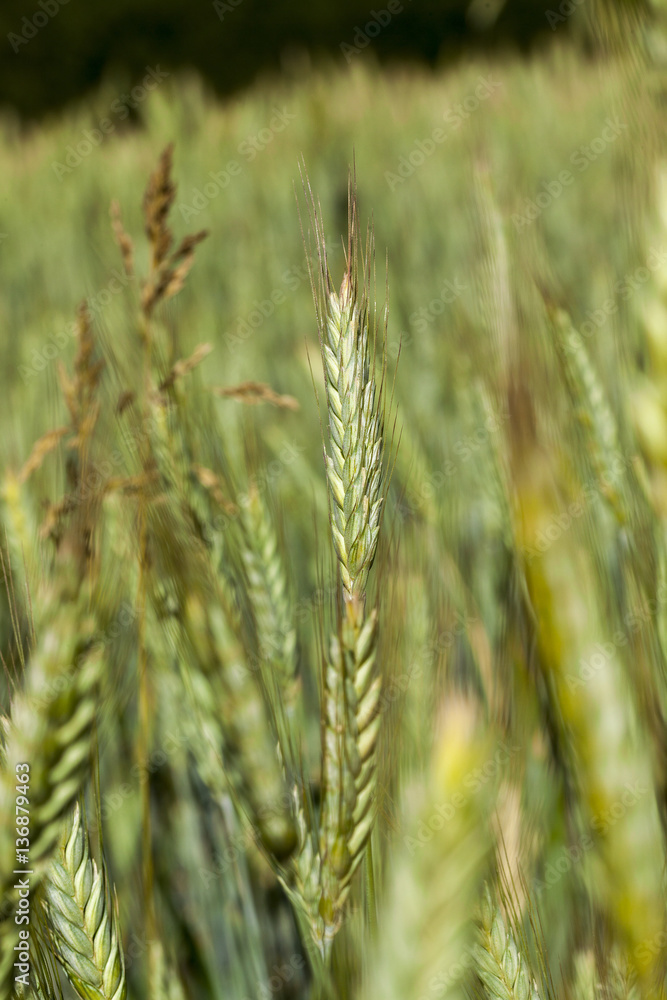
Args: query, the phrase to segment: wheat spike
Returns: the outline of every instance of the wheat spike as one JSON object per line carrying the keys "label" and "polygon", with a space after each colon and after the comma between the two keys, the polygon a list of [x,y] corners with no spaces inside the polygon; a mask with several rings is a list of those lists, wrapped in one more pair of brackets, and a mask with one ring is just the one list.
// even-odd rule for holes
{"label": "wheat spike", "polygon": [[[425,780],[415,781],[404,804],[400,835],[391,846],[390,862],[387,866],[388,882],[380,915],[382,930],[373,949],[360,994],[361,999],[380,996],[387,1000],[421,1000],[426,997],[446,997],[459,1000],[468,995],[466,978],[474,965],[474,925],[471,918],[490,859],[492,839],[486,818],[493,807],[495,782],[488,782],[471,789],[468,780],[477,767],[483,767],[494,751],[487,731],[480,727],[474,703],[456,698],[448,703]],[[439,812],[443,804],[459,800],[460,806],[444,821]]]}
{"label": "wheat spike", "polygon": [[124,1000],[126,993],[125,971],[116,911],[115,895],[109,888],[105,868],[99,868],[90,856],[88,835],[81,809],[77,803],[72,819],[62,840],[60,850],[49,868],[44,884],[46,914],[57,955],[78,995],[85,1000]]}
{"label": "wheat spike", "polygon": [[[585,819],[594,835],[596,853],[604,866],[605,878],[598,886],[618,945],[627,949],[640,980],[646,985],[656,973],[657,959],[644,944],[663,932],[664,908],[655,872],[662,869],[664,854],[646,729],[642,727],[629,688],[619,648],[611,643],[606,654],[590,666],[599,642],[607,636],[590,553],[581,546],[573,528],[552,543],[539,559],[525,565],[526,585],[537,624],[536,637],[540,663],[571,764],[576,761],[576,786]],[[517,503],[516,529],[519,547],[544,529],[554,511],[550,466],[542,452],[523,441],[514,454]],[[632,798],[619,819],[609,824],[605,818],[622,803],[630,786],[645,789]]]}
{"label": "wheat spike", "polygon": [[329,944],[337,929],[341,910],[349,892],[350,882],[360,860],[373,823],[373,796],[376,785],[376,766],[375,753],[381,717],[377,713],[380,691],[380,679],[376,671],[377,633],[377,612],[373,610],[361,627],[344,628],[343,639],[333,636],[325,680],[325,724],[323,766],[324,797],[320,841],[323,859],[321,912],[327,925],[325,944]]}
{"label": "wheat spike", "polygon": [[376,555],[384,496],[384,414],[382,384],[376,382],[376,331],[369,318],[368,300],[374,249],[372,230],[368,234],[365,257],[360,260],[356,195],[350,186],[347,267],[339,293],[334,290],[328,270],[322,223],[313,207],[321,274],[321,296],[317,303],[320,342],[326,384],[329,450],[325,454],[330,496],[330,526],[340,574],[342,606],[337,632],[332,638],[323,680],[322,801],[319,836],[321,897],[312,933],[323,955],[327,955],[339,927],[352,876],[358,866],[373,824],[373,796],[376,789],[376,749],[380,720],[378,713],[381,681],[377,667],[378,619],[376,609],[366,610],[367,577]]}
{"label": "wheat spike", "polygon": [[[359,291],[355,272],[357,247],[356,224],[356,202],[351,202],[351,246],[346,272],[339,295],[330,287],[327,298],[326,328],[322,343],[327,392],[330,451],[326,458],[332,509],[331,527],[346,599],[361,598],[365,593],[367,577],[376,553],[383,499],[383,417],[374,372],[375,358],[369,332],[367,290]],[[373,254],[372,238],[369,237],[368,258]]]}
{"label": "wheat spike", "polygon": [[[91,646],[95,623],[91,617],[83,617],[79,606],[72,604],[55,608],[51,621],[42,625],[39,643],[28,664],[28,677],[25,692],[13,699],[5,771],[0,782],[0,800],[3,815],[8,816],[14,810],[16,764],[25,762],[30,764],[30,791],[31,863],[35,865],[50,852],[58,839],[60,819],[76,797],[88,754],[90,729],[95,713],[97,684],[101,674],[103,658],[100,648]],[[14,836],[3,828],[0,841],[1,876],[6,882],[13,868]]]}
{"label": "wheat spike", "polygon": [[524,957],[516,942],[512,929],[505,921],[500,907],[494,903],[487,884],[482,898],[480,928],[480,942],[476,949],[477,971],[491,1000],[539,1000],[539,993],[531,977]]}
{"label": "wheat spike", "polygon": [[243,531],[242,556],[248,580],[249,595],[255,619],[260,657],[269,663],[284,705],[287,711],[293,708],[297,691],[295,679],[296,667],[296,631],[291,614],[287,579],[276,536],[265,505],[256,490],[250,493],[247,505],[243,507],[241,520]]}
{"label": "wheat spike", "polygon": [[624,465],[619,443],[616,421],[608,402],[604,389],[592,364],[581,335],[574,329],[568,315],[564,311],[550,309],[550,316],[554,335],[565,378],[578,421],[584,432],[594,471],[603,493],[619,523],[624,524],[628,518],[627,505],[623,496],[622,472]]}
{"label": "wheat spike", "polygon": [[296,839],[279,757],[276,752],[271,723],[261,691],[246,662],[239,644],[218,601],[207,603],[202,595],[190,594],[183,608],[183,655],[190,668],[189,683],[208,738],[208,748],[198,743],[194,745],[205,752],[202,763],[209,781],[214,780],[213,791],[219,791],[220,763],[215,750],[222,747],[224,764],[224,781],[232,790],[241,808],[259,832],[261,841],[272,855],[283,857],[291,853]]}
{"label": "wheat spike", "polygon": [[[0,887],[7,903],[16,903],[13,872],[16,867],[16,831],[10,820],[15,811],[17,764],[29,764],[30,839],[29,860],[32,871],[31,889],[37,887],[43,863],[56,845],[60,831],[60,821],[77,797],[86,771],[91,729],[96,710],[98,686],[104,661],[102,648],[93,644],[94,620],[85,611],[87,600],[83,594],[74,599],[61,589],[55,589],[41,612],[38,644],[28,663],[24,692],[15,696],[11,708],[4,768],[0,778],[0,813],[4,818],[0,831]],[[12,921],[5,920],[0,926],[0,985],[6,984],[11,972],[16,929]]]}

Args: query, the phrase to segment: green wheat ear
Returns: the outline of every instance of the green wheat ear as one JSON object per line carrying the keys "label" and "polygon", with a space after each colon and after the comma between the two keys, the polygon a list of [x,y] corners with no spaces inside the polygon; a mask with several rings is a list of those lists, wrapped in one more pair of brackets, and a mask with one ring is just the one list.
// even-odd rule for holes
{"label": "green wheat ear", "polygon": [[126,996],[125,969],[117,917],[115,892],[109,888],[105,867],[99,868],[90,856],[88,836],[83,815],[77,803],[69,828],[64,836],[58,853],[51,865],[44,884],[46,914],[56,954],[76,992],[84,1000],[123,1000]]}
{"label": "green wheat ear", "polygon": [[540,1000],[540,996],[530,974],[525,958],[517,945],[512,929],[505,921],[501,910],[492,897],[488,886],[486,884],[481,909],[480,940],[475,950],[478,974],[490,1000]]}
{"label": "green wheat ear", "polygon": [[[462,1000],[473,995],[469,978],[475,929],[471,916],[482,888],[491,855],[492,839],[488,818],[494,806],[496,793],[495,782],[481,783],[471,790],[468,777],[487,764],[493,746],[488,732],[480,723],[474,702],[453,695],[446,705],[425,780],[416,780],[403,802],[401,835],[388,846],[387,881],[378,918],[382,930],[371,948],[359,995],[360,1000],[381,997],[385,1000],[419,1000],[445,996],[450,1000]],[[443,824],[435,823],[440,805],[456,801],[462,803]]]}
{"label": "green wheat ear", "polygon": [[[329,490],[329,523],[340,575],[337,630],[330,640],[328,660],[324,667],[322,699],[322,796],[318,836],[302,826],[307,814],[299,813],[301,853],[294,866],[295,883],[309,891],[303,901],[314,939],[323,957],[328,955],[343,918],[343,909],[374,823],[377,782],[376,751],[380,720],[378,711],[381,683],[377,660],[379,627],[377,608],[366,608],[368,576],[376,555],[386,487],[384,455],[384,378],[376,379],[377,362],[385,363],[386,329],[379,337],[375,317],[370,315],[369,300],[374,261],[373,232],[369,229],[364,253],[360,247],[356,192],[349,186],[347,266],[339,292],[335,291],[328,268],[323,224],[311,195],[311,216],[316,235],[319,264],[319,289],[313,282],[326,391],[328,436],[325,459]],[[313,886],[316,876],[320,883],[319,902],[315,908]],[[317,840],[318,858],[313,857],[313,841]]]}

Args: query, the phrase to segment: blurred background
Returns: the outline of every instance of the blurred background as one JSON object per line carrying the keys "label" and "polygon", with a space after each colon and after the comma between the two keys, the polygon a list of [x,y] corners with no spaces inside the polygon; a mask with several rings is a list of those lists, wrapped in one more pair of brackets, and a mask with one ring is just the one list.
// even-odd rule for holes
{"label": "blurred background", "polygon": [[[386,530],[376,572],[384,622],[380,658],[385,678],[420,677],[386,714],[374,857],[384,859],[410,826],[410,787],[426,771],[443,681],[486,695],[498,734],[522,748],[507,779],[505,839],[531,882],[570,847],[576,770],[560,760],[571,736],[551,732],[562,712],[537,663],[524,571],[555,524],[567,567],[590,560],[578,590],[601,609],[572,646],[572,662],[622,628],[649,571],[667,575],[667,154],[663,0],[290,0],[114,0],[3,0],[0,12],[0,393],[0,520],[19,594],[34,592],[51,552],[46,520],[67,492],[70,450],[57,435],[69,422],[61,369],[74,369],[77,304],[87,299],[96,352],[107,363],[99,391],[101,455],[114,457],[113,475],[136,472],[120,402],[137,384],[143,330],[137,316],[151,257],[141,200],[162,151],[172,142],[175,195],[169,222],[176,239],[207,229],[186,283],[157,316],[155,362],[160,379],[205,344],[213,350],[185,381],[182,402],[202,466],[234,484],[234,498],[260,491],[286,567],[304,697],[304,771],[316,788],[320,746],[318,687],[323,635],[333,619],[327,494],[316,392],[324,393],[308,265],[308,225],[300,172],[304,167],[321,208],[333,280],[343,274],[349,166],[355,158],[361,222],[375,221],[379,307],[389,286],[388,367],[401,442],[386,504]],[[258,851],[245,847],[226,859],[246,830],[229,799],[207,789],[199,771],[198,716],[186,712],[174,654],[156,624],[153,652],[154,722],[148,751],[183,744],[151,770],[152,842],[144,835],[145,785],[126,779],[137,754],[137,630],[132,623],[109,640],[99,764],[105,851],[118,894],[131,991],[149,996],[140,868],[153,845],[156,910],[178,979],[188,1000],[267,997],[273,965],[301,952],[301,940],[287,901]],[[564,982],[564,998],[599,995],[575,990],[577,957],[589,963],[597,917],[579,918],[588,888],[575,867],[535,904],[551,969]],[[106,505],[102,539],[105,620],[112,622],[137,593],[133,498],[114,494]],[[665,913],[660,874],[643,843],[619,823],[610,841],[619,863],[618,901],[627,900],[626,876]],[[563,367],[551,316],[551,302],[564,306],[585,339],[578,376],[597,409],[574,420],[572,373]],[[341,937],[336,996],[351,997],[366,954],[365,903]],[[533,527],[519,524],[513,506],[540,449],[556,484]],[[630,470],[645,461],[620,518],[598,482],[615,447]],[[299,404],[243,406],[228,390],[253,380]],[[647,686],[636,711],[620,682],[613,696],[638,733],[654,699]],[[663,660],[628,645],[619,655],[629,678],[641,663],[664,679]],[[595,731],[591,738],[611,776],[608,808],[626,772]],[[9,599],[0,600],[1,653],[9,663],[13,639]],[[569,628],[570,595],[555,594],[553,620],[564,635]],[[118,247],[119,218],[134,247],[130,271]],[[592,687],[580,718],[603,727]],[[301,1000],[307,985],[296,978],[274,997]],[[667,650],[667,615],[645,638]],[[563,528],[562,511],[585,490],[586,500]],[[52,431],[56,448],[30,453]]]}
{"label": "blurred background", "polygon": [[[345,62],[344,44],[354,45],[354,33],[388,8],[385,0],[372,4],[365,0],[282,0],[193,0],[118,0],[112,4],[96,0],[4,0],[0,14],[0,36],[4,39],[0,75],[0,104],[14,108],[21,116],[36,117],[58,108],[106,80],[134,80],[148,65],[158,64],[171,72],[181,69],[196,69],[218,94],[230,94],[263,74],[287,71],[322,56]],[[557,15],[560,0],[549,4],[525,0],[393,0],[398,12],[369,43],[377,59],[384,61],[418,62],[429,66],[450,63],[472,48],[513,47],[525,52],[554,38],[556,24],[545,16],[550,6]],[[567,15],[558,26],[568,33],[573,27]],[[565,6],[574,10],[580,5],[574,0]]]}

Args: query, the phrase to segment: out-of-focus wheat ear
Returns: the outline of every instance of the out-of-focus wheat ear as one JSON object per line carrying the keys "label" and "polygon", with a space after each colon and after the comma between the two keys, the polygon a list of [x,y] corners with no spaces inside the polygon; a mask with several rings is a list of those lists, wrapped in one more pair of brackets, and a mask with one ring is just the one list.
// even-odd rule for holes
{"label": "out-of-focus wheat ear", "polygon": [[134,248],[133,241],[123,226],[119,201],[113,200],[110,206],[110,215],[114,237],[117,244],[121,252],[125,273],[130,278],[134,278]]}
{"label": "out-of-focus wheat ear", "polygon": [[[632,562],[635,578],[629,577],[626,584],[625,603],[619,610],[626,615],[647,601],[656,589],[661,568],[660,528],[638,477],[631,479],[620,449],[617,424],[580,335],[574,329],[566,313],[561,310],[551,310],[552,322],[566,379],[588,453],[590,457],[602,495],[606,498],[628,539],[629,558]],[[667,693],[664,681],[664,664],[656,665],[654,654],[648,654],[645,639],[631,634],[629,643],[633,648],[632,679],[637,688],[639,709],[642,713],[652,734],[658,781],[663,785],[663,799],[667,773],[667,759],[665,752]],[[628,490],[633,480],[638,488],[633,496]],[[659,623],[663,613],[660,605],[656,616]],[[663,824],[667,824],[667,814],[663,805]]]}
{"label": "out-of-focus wheat ear", "polygon": [[296,846],[296,835],[284,777],[284,762],[279,754],[271,720],[262,693],[237,636],[233,634],[220,601],[207,601],[204,595],[190,593],[183,610],[183,665],[188,667],[186,680],[207,733],[210,750],[202,760],[207,774],[215,780],[214,793],[218,784],[216,772],[227,782],[240,810],[259,832],[261,841],[270,856],[286,858]]}
{"label": "out-of-focus wheat ear", "polygon": [[[474,964],[475,927],[472,915],[491,861],[492,841],[488,819],[492,810],[495,790],[493,781],[472,786],[466,779],[492,759],[493,749],[487,730],[478,725],[474,704],[456,698],[446,707],[425,781],[407,788],[403,798],[401,830],[389,850],[386,866],[387,885],[378,920],[381,931],[371,953],[359,994],[360,1000],[380,996],[387,1000],[416,1000],[429,996],[445,996],[462,1000],[471,986],[465,977]],[[444,803],[460,802],[451,817],[444,821],[440,811]]]}
{"label": "out-of-focus wheat ear", "polygon": [[294,906],[299,922],[305,930],[304,941],[310,940],[318,949],[317,957],[322,958],[321,943],[324,939],[325,923],[320,910],[321,886],[321,861],[316,834],[317,823],[314,817],[313,803],[306,794],[303,781],[295,784],[292,791],[293,807],[297,833],[297,846],[290,864],[289,874],[283,873],[278,877]]}
{"label": "out-of-focus wheat ear", "polygon": [[[624,669],[620,648],[612,643],[598,665],[596,644],[608,641],[610,628],[604,616],[592,557],[573,525],[535,558],[528,559],[524,566],[526,586],[534,618],[538,661],[563,751],[563,762],[581,807],[581,818],[590,833],[603,876],[593,883],[615,944],[627,951],[644,987],[658,974],[659,958],[646,944],[664,932],[665,915],[662,887],[656,876],[664,867],[664,847],[655,789],[654,769],[648,737],[636,707],[629,672]],[[546,452],[530,440],[525,427],[513,426],[522,436],[513,441],[517,547],[525,552],[560,512],[554,497],[552,473]],[[601,818],[616,814],[621,803],[622,815],[611,824]],[[625,808],[629,788],[642,789]]]}
{"label": "out-of-focus wheat ear", "polygon": [[63,836],[59,850],[47,871],[44,881],[44,903],[54,949],[73,987],[82,1000],[124,1000],[126,993],[125,971],[115,893],[109,886],[105,865],[100,868],[90,856],[89,839],[82,811],[77,803],[72,818]]}
{"label": "out-of-focus wheat ear", "polygon": [[602,493],[620,524],[624,524],[629,520],[627,501],[625,497],[622,478],[625,466],[619,443],[618,428],[603,387],[592,364],[581,335],[575,330],[568,315],[564,311],[550,306],[549,315],[559,358],[578,422],[582,431],[596,479]]}
{"label": "out-of-focus wheat ear", "polygon": [[258,652],[261,660],[265,662],[274,676],[282,705],[290,716],[293,710],[298,691],[296,676],[296,631],[289,601],[289,587],[277,537],[265,505],[255,489],[248,494],[248,503],[241,509],[242,533],[242,557],[248,581],[248,592],[257,629]]}
{"label": "out-of-focus wheat ear", "polygon": [[180,979],[166,953],[162,940],[156,939],[150,943],[149,965],[151,981],[150,988],[150,996],[156,1000],[185,1000],[185,993]]}
{"label": "out-of-focus wheat ear", "polygon": [[576,952],[574,959],[573,993],[575,1000],[596,1000],[596,969],[594,953],[591,948]]}
{"label": "out-of-focus wheat ear", "polygon": [[[80,606],[59,607],[49,625],[43,622],[37,646],[28,663],[26,689],[14,698],[11,708],[5,770],[0,779],[0,800],[3,816],[10,816],[10,805],[15,797],[15,777],[18,764],[28,764],[30,777],[31,837],[30,854],[31,864],[36,865],[50,852],[58,839],[60,819],[77,796],[81,779],[86,769],[91,727],[95,714],[98,683],[102,672],[103,658],[101,649],[93,644],[94,622],[91,617],[82,617]],[[6,881],[13,868],[14,841],[11,832],[0,840],[1,877]]]}
{"label": "out-of-focus wheat ear", "polygon": [[29,588],[35,580],[39,564],[38,552],[39,530],[31,498],[24,486],[24,481],[21,476],[7,469],[4,476],[0,493],[0,515],[1,519],[0,546],[8,556],[7,574],[11,574],[16,602],[20,602],[19,607],[28,601]]}
{"label": "out-of-focus wheat ear", "polygon": [[608,997],[612,1000],[641,1000],[642,996],[636,973],[632,968],[625,956],[616,954],[611,956],[607,965],[606,976],[603,987],[600,991],[601,996]]}
{"label": "out-of-focus wheat ear", "polygon": [[[42,610],[37,644],[27,663],[24,690],[14,696],[11,707],[4,768],[0,778],[0,887],[6,901],[17,901],[14,870],[18,865],[15,823],[16,778],[18,765],[29,775],[30,830],[29,864],[33,871],[31,887],[37,887],[44,864],[58,841],[63,816],[76,800],[87,770],[91,730],[96,711],[98,689],[104,662],[103,649],[94,643],[95,622],[87,612],[87,599],[84,590],[76,599],[54,587],[47,607]],[[0,986],[11,976],[12,952],[4,931],[0,940]]]}
{"label": "out-of-focus wheat ear", "polygon": [[480,912],[479,942],[475,950],[476,970],[485,988],[489,1000],[539,1000],[540,994],[528,967],[526,959],[518,945],[511,927],[504,917],[501,908],[493,898],[487,883],[484,890]]}
{"label": "out-of-focus wheat ear", "polygon": [[596,956],[591,948],[576,954],[574,964],[574,1000],[641,1000],[642,994],[639,988],[636,975],[629,965],[627,960],[615,949],[600,953]]}
{"label": "out-of-focus wheat ear", "polygon": [[170,142],[162,152],[157,166],[151,174],[144,194],[143,205],[145,230],[152,252],[152,268],[157,268],[165,259],[173,243],[173,235],[169,227],[168,217],[176,195],[176,188],[171,177],[174,145]]}

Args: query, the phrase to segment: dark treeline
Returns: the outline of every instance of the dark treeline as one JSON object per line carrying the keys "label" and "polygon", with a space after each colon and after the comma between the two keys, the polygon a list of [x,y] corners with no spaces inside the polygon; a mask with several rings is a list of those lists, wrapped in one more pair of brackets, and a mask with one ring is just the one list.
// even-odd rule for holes
{"label": "dark treeline", "polygon": [[514,45],[526,50],[537,41],[568,30],[583,0],[462,0],[252,0],[88,0],[3,0],[0,12],[0,105],[12,107],[30,119],[61,107],[108,77],[130,87],[141,80],[150,66],[171,72],[188,67],[197,69],[219,94],[228,94],[244,86],[265,71],[278,71],[297,63],[304,51],[317,58],[325,53],[344,62],[357,58],[362,49],[372,50],[379,60],[414,59],[433,65],[472,46]]}

